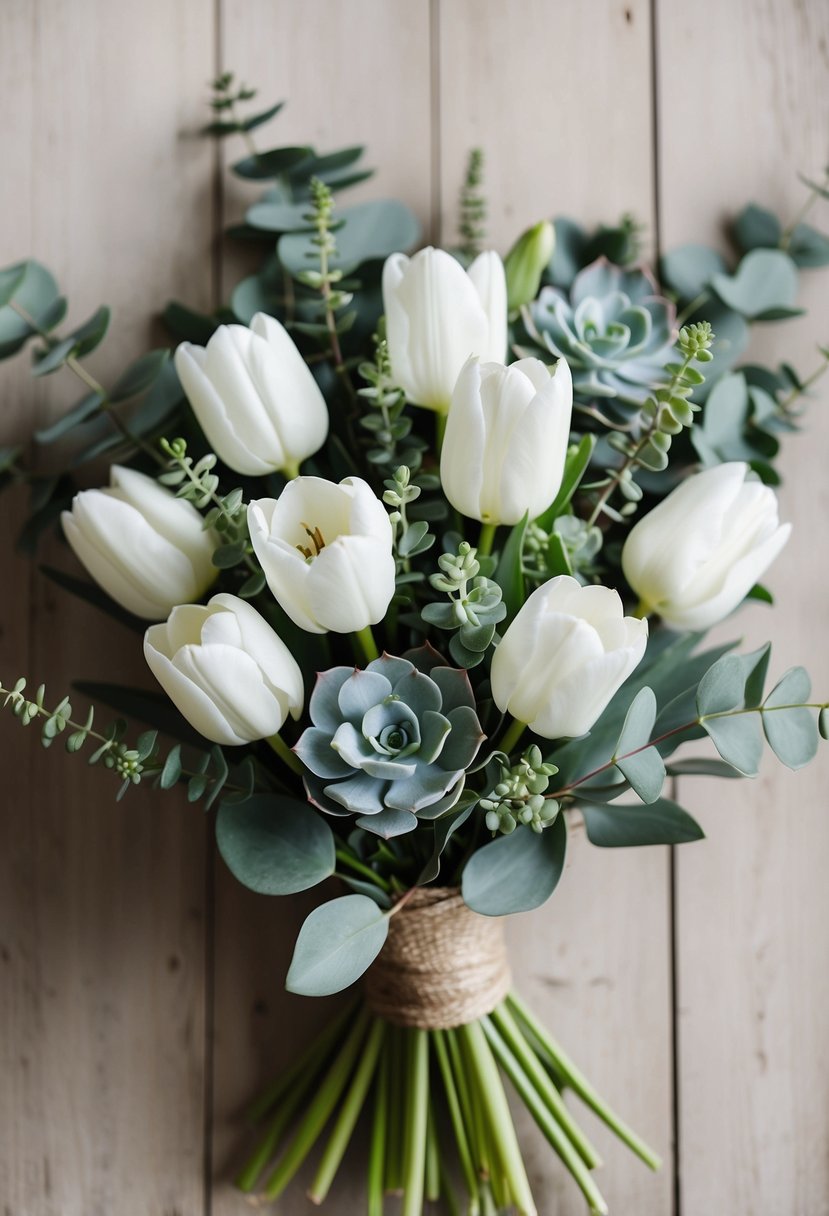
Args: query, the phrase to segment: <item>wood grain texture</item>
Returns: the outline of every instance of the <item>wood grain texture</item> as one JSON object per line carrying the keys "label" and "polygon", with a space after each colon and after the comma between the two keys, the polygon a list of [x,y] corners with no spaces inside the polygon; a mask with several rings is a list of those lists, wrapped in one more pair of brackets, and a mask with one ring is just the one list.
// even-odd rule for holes
{"label": "wood grain texture", "polygon": [[[829,952],[827,755],[822,753],[810,769],[794,775],[768,755],[756,782],[698,784],[684,792],[687,805],[699,814],[710,839],[678,852],[679,1095],[680,1171],[683,1216],[730,1211],[760,1216],[824,1216],[829,1210],[829,997],[826,962]],[[795,172],[818,176],[829,154],[829,10],[819,1],[792,5],[782,0],[746,3],[703,3],[685,11],[670,3],[659,4],[662,223],[665,244],[697,239],[722,244],[722,223],[750,199],[791,220],[805,196]],[[829,587],[827,538],[829,422],[829,382],[819,383],[805,413],[805,435],[787,438],[780,514],[794,523],[792,540],[765,580],[777,597],[774,613],[753,608],[719,631],[721,636],[744,635],[747,649],[773,638],[772,680],[793,664],[806,664],[821,700],[829,686],[829,658],[824,640]],[[800,298],[809,318],[756,328],[753,350],[766,361],[784,357],[806,374],[818,366],[817,342],[826,343],[829,296],[824,272],[804,271]],[[691,128],[708,133],[689,156],[681,152]],[[811,217],[824,231],[829,223],[829,204],[821,202]]]}
{"label": "wood grain texture", "polygon": [[[575,214],[591,222],[614,219],[629,209],[654,232],[649,8],[645,3],[618,4],[595,0],[574,6],[534,0],[519,7],[450,0],[440,5],[440,105],[442,238],[454,240],[456,201],[469,148],[479,144],[485,153],[485,192],[490,203],[489,236],[501,253],[524,227],[554,214]],[[656,1176],[585,1117],[607,1164],[597,1177],[612,1211],[664,1216],[671,1204],[672,1078],[668,855],[664,849],[602,851],[591,847],[579,831],[573,836],[569,868],[549,905],[508,925],[517,985],[599,1089],[665,1157],[665,1169]],[[540,1211],[572,1216],[584,1212],[582,1197],[523,1111],[520,1124],[530,1146],[528,1168]]]}
{"label": "wood grain texture", "polygon": [[[429,0],[353,0],[346,5],[334,0],[312,0],[299,6],[289,0],[222,0],[222,64],[259,86],[262,107],[284,97],[290,103],[272,124],[255,133],[259,148],[310,142],[324,152],[351,144],[368,143],[367,162],[379,170],[372,180],[337,196],[344,204],[368,197],[402,197],[414,208],[426,230],[430,222],[432,132],[431,125]],[[241,1115],[246,1104],[293,1056],[330,1015],[332,1003],[296,998],[284,992],[284,981],[299,926],[320,897],[319,891],[296,899],[265,899],[245,891],[216,863],[213,1128],[213,1216],[232,1216],[240,1211],[240,1199],[229,1184],[242,1153],[252,1145],[251,1134]],[[345,1165],[333,1188],[330,1206],[334,1212],[358,1212],[363,1201],[364,1170]],[[227,220],[236,220],[259,193],[225,176]],[[311,1210],[302,1190],[307,1170],[280,1202],[280,1211],[292,1216]],[[226,291],[235,283],[239,260],[233,248],[226,248]],[[229,145],[224,154],[230,163],[243,153]]]}
{"label": "wood grain texture", "polygon": [[[45,758],[31,729],[26,734],[5,714],[1,723],[4,766],[0,895],[0,1127],[0,1195],[4,1212],[19,1216],[101,1216],[111,1213],[193,1216],[203,1211],[203,1032],[204,860],[202,815],[144,792],[116,807],[113,778],[55,751]],[[115,310],[111,337],[91,364],[106,379],[147,348],[152,337],[150,319],[167,294],[188,293],[199,304],[209,303],[211,218],[208,199],[209,150],[184,135],[201,117],[201,88],[212,67],[212,31],[203,27],[201,2],[71,5],[11,1],[0,13],[0,80],[6,124],[0,198],[0,265],[31,253],[52,267],[70,294],[70,319],[79,323],[105,298]],[[46,680],[56,702],[75,677],[147,680],[137,641],[54,589],[4,549],[3,675]],[[68,371],[46,381],[29,382],[25,356],[2,368],[3,432],[27,433],[82,395]],[[42,556],[77,571],[69,551],[51,542]],[[23,514],[23,501],[3,500],[4,523]]]}

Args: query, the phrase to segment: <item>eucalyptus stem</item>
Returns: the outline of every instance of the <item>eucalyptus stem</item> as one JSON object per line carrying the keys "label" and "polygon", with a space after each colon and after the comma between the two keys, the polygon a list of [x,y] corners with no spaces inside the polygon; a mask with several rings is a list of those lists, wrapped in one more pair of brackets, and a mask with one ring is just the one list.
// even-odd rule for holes
{"label": "eucalyptus stem", "polygon": [[441,453],[444,440],[448,417],[448,413],[438,409],[435,413],[435,448],[438,458]]}
{"label": "eucalyptus stem", "polygon": [[[805,218],[811,210],[819,196],[819,190],[811,184],[807,197],[791,221],[784,230],[781,236],[780,247],[784,252],[788,249],[794,230]],[[829,182],[829,170],[824,177],[824,184]]]}
{"label": "eucalyptus stem", "polygon": [[382,876],[344,849],[338,848],[334,850],[336,859],[356,872],[371,881],[386,893],[391,892],[391,884]]}
{"label": "eucalyptus stem", "polygon": [[[156,449],[142,438],[134,434],[113,407],[109,394],[102,384],[86,369],[74,355],[69,355],[64,361],[65,366],[92,392],[101,397],[100,407],[126,441],[143,451],[162,467],[165,462]],[[42,329],[24,307],[12,299],[8,304],[46,344],[50,349],[57,345],[58,340]]]}
{"label": "eucalyptus stem", "polygon": [[428,1063],[428,1033],[422,1029],[413,1029],[406,1032],[407,1043],[408,1081],[406,1092],[408,1104],[406,1126],[406,1137],[403,1176],[404,1191],[402,1209],[402,1216],[422,1216],[425,1180],[429,1082]]}
{"label": "eucalyptus stem", "polygon": [[273,750],[288,767],[296,774],[301,776],[304,771],[302,763],[284,741],[278,733],[269,737],[265,740]]}
{"label": "eucalyptus stem", "polygon": [[322,1203],[327,1195],[352,1135],[376,1069],[378,1059],[383,1043],[387,1023],[378,1018],[374,1020],[363,1048],[361,1058],[327,1144],[308,1195],[313,1203]]}

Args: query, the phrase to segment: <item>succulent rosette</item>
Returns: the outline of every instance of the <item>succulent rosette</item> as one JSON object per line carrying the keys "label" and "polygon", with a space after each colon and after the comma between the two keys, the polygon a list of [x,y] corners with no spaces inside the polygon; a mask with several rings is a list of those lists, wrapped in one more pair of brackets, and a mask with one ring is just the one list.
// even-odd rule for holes
{"label": "succulent rosette", "polygon": [[473,692],[466,671],[442,665],[442,658],[432,647],[424,647],[401,658],[384,654],[363,670],[342,666],[320,673],[308,707],[313,725],[302,734],[294,750],[308,770],[304,780],[309,799],[322,810],[335,815],[357,814],[356,825],[388,839],[415,829],[418,819],[435,819],[456,804],[464,787],[465,771],[476,756],[484,737],[476,710]]}
{"label": "succulent rosette", "polygon": [[640,407],[663,378],[665,364],[670,361],[675,335],[675,309],[671,302],[658,294],[657,285],[646,269],[619,267],[602,258],[576,274],[568,296],[556,287],[545,287],[529,309],[529,324],[533,339],[546,351],[566,359],[571,369],[576,400],[588,404],[600,399],[606,411],[608,399],[628,409]]}

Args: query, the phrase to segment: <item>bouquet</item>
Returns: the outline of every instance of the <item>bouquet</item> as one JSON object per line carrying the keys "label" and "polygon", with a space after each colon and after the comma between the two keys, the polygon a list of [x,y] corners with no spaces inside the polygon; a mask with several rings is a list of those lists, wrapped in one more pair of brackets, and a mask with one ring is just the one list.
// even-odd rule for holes
{"label": "bouquet", "polygon": [[[595,1213],[608,1211],[594,1174],[601,1160],[565,1094],[587,1106],[650,1168],[659,1158],[607,1103],[513,987],[502,918],[540,906],[557,888],[574,819],[597,847],[690,843],[703,834],[691,815],[664,793],[676,775],[754,776],[765,744],[793,770],[813,759],[829,715],[801,666],[768,678],[770,646],[741,654],[735,644],[706,645],[706,634],[750,597],[772,601],[762,581],[790,533],[778,517],[775,458],[829,356],[811,373],[739,362],[752,323],[794,316],[799,270],[829,265],[829,238],[804,219],[827,185],[809,180],[806,207],[791,225],[752,203],[734,220],[735,263],[699,246],[684,246],[645,267],[633,218],[589,232],[571,219],[544,220],[518,238],[503,260],[486,246],[482,156],[470,155],[456,249],[420,248],[418,221],[402,201],[339,206],[338,193],[366,177],[360,148],[258,147],[256,131],[279,112],[239,113],[254,94],[225,73],[214,82],[212,135],[246,139],[236,175],[267,186],[237,233],[265,256],[214,316],[171,302],[163,314],[173,345],[146,353],[108,387],[84,363],[108,332],[109,309],[64,332],[66,304],[50,271],[31,259],[0,271],[0,358],[31,348],[34,377],[69,371],[85,385],[80,401],[36,439],[63,443],[62,468],[48,476],[27,470],[18,449],[0,451],[2,483],[30,483],[33,507],[21,541],[30,549],[56,520],[80,567],[45,571],[63,590],[122,620],[163,692],[98,685],[97,700],[147,726],[142,734],[27,690],[25,677],[0,688],[16,717],[117,775],[119,797],[143,781],[214,808],[218,849],[234,876],[262,896],[290,895],[336,879],[300,930],[286,986],[311,998],[361,985],[336,1018],[258,1098],[250,1114],[262,1128],[236,1182],[259,1201],[276,1201],[312,1157],[309,1197],[324,1202],[362,1116],[367,1128],[368,1216],[380,1216],[387,1194],[401,1194],[405,1216],[439,1200],[447,1212],[536,1211],[507,1094],[524,1104]],[[105,488],[85,488],[102,457],[112,466]]]}

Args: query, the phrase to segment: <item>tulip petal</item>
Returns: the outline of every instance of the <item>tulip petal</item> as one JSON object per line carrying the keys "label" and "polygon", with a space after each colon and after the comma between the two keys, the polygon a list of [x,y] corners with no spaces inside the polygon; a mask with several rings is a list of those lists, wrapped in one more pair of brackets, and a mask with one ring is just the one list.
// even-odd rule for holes
{"label": "tulip petal", "polygon": [[175,366],[188,400],[211,447],[229,467],[240,473],[251,476],[268,474],[276,467],[256,450],[256,445],[251,449],[243,442],[232,421],[230,411],[204,371],[205,349],[184,342],[175,351]]}
{"label": "tulip petal", "polygon": [[341,633],[356,632],[383,619],[395,589],[395,565],[391,550],[373,539],[361,536],[340,536],[332,544],[328,544],[309,566],[308,591],[312,616],[326,629]]}
{"label": "tulip petal", "polygon": [[211,697],[179,670],[157,645],[159,631],[163,631],[166,627],[162,624],[151,627],[145,636],[144,655],[152,672],[172,702],[198,733],[211,742],[226,746],[240,745],[249,741],[246,736],[238,734],[225,718]]}
{"label": "tulip petal", "polygon": [[507,349],[507,293],[506,278],[503,263],[496,252],[486,251],[478,255],[468,269],[468,275],[478,295],[487,319],[486,346],[473,352],[485,360],[503,362]]}
{"label": "tulip petal", "polygon": [[279,731],[288,713],[287,698],[284,694],[277,697],[268,687],[254,658],[237,648],[220,644],[206,646],[186,646],[176,652],[172,662],[175,669],[205,692],[217,708],[233,732],[242,739],[249,741],[267,738]]}
{"label": "tulip petal", "polygon": [[[236,596],[221,593],[211,598],[208,606],[212,609],[225,609],[217,617],[232,615],[237,627],[240,647],[255,659],[266,682],[275,696],[284,699],[293,717],[298,718],[304,705],[304,689],[302,671],[287,646],[256,609],[250,604]],[[207,634],[211,621],[203,628],[202,641],[208,641]]]}

